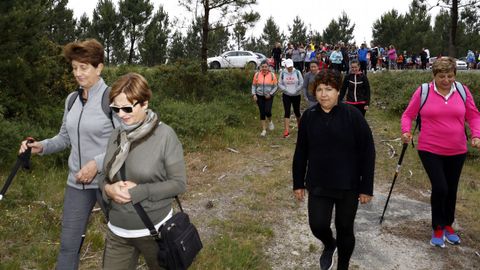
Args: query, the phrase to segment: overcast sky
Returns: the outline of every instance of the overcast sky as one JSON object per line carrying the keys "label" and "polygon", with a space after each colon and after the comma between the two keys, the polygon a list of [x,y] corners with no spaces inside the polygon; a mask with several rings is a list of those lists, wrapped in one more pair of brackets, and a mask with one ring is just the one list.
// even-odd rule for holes
{"label": "overcast sky", "polygon": [[[321,33],[327,26],[332,19],[338,19],[342,11],[345,11],[350,19],[352,24],[355,23],[355,29],[354,34],[357,45],[365,41],[369,44],[372,33],[372,26],[375,20],[379,19],[381,15],[395,8],[401,14],[407,13],[411,0],[333,0],[257,0],[258,5],[252,6],[254,10],[260,13],[261,19],[257,23],[254,29],[247,33],[247,37],[253,36],[259,37],[262,32],[266,20],[272,15],[276,23],[284,33],[288,34],[288,26],[291,26],[294,18],[298,15],[309,29],[317,30]],[[163,5],[169,16],[178,18],[178,25],[187,25],[193,16],[182,7],[178,6],[178,0],[150,0],[156,10],[159,5]],[[74,15],[78,18],[84,13],[91,17],[93,10],[96,6],[98,0],[69,0],[68,7],[74,10]],[[439,11],[437,7],[431,11],[432,18]]]}

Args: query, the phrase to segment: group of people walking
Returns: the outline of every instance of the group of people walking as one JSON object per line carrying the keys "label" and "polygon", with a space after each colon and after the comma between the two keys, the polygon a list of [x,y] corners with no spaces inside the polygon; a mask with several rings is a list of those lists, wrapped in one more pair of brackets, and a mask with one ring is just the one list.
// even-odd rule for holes
{"label": "group of people walking", "polygon": [[[308,219],[312,234],[323,243],[324,248],[319,259],[320,269],[332,269],[334,262],[334,255],[338,252],[337,269],[348,269],[350,258],[355,247],[354,222],[359,203],[367,203],[372,199],[373,191],[375,160],[375,148],[372,134],[368,124],[362,115],[369,103],[346,102],[342,104],[341,74],[334,69],[326,69],[319,72],[309,84],[309,91],[319,102],[305,111],[301,118],[292,167],[293,189],[294,196],[298,201],[303,201],[308,190]],[[471,128],[471,146],[480,149],[480,115],[468,87],[456,81],[456,64],[454,58],[442,57],[433,64],[433,81],[418,88],[414,93],[401,119],[402,140],[406,145],[412,141],[412,120],[421,121],[421,130],[418,140],[418,154],[431,183],[432,234],[430,244],[434,246],[444,248],[446,242],[456,246],[462,241],[454,228],[457,189],[467,150],[467,139],[465,129],[465,122]],[[344,80],[343,85],[358,85],[355,76],[359,68],[358,63],[354,63],[352,71]],[[336,238],[330,229],[333,209],[335,209],[335,218]]]}
{"label": "group of people walking", "polygon": [[[266,60],[260,64],[260,70],[254,74],[252,82],[251,94],[259,109],[260,118],[262,130],[260,136],[265,137],[267,133],[267,126],[270,131],[274,131],[274,124],[272,120],[272,107],[275,94],[278,92],[282,92],[282,101],[284,109],[284,117],[283,122],[284,126],[283,137],[286,138],[290,136],[290,122],[291,110],[293,107],[293,112],[297,120],[297,129],[299,126],[301,114],[300,106],[302,93],[307,104],[307,108],[319,103],[313,92],[308,90],[309,85],[315,80],[315,76],[320,72],[329,68],[322,62],[312,60],[309,64],[309,71],[304,74],[299,70],[295,68],[294,63],[291,59],[286,59],[284,63],[285,68],[276,73],[270,70]],[[352,60],[350,64],[350,70],[342,84],[339,87],[340,94],[339,99],[353,105],[360,110],[364,117],[370,102],[370,85],[367,77],[360,69],[360,62],[356,60]],[[330,66],[331,69],[337,70],[334,66]]]}
{"label": "group of people walking", "polygon": [[[71,65],[79,88],[66,98],[61,128],[56,136],[39,141],[21,143],[19,152],[23,154],[29,147],[34,154],[45,155],[71,148],[68,163],[69,170],[64,198],[60,250],[57,260],[57,269],[78,269],[80,251],[91,210],[98,201],[108,220],[102,269],[135,269],[141,253],[150,269],[163,269],[164,263],[157,258],[158,246],[132,205],[141,203],[157,230],[172,216],[172,199],[186,190],[186,171],[182,145],[172,128],[162,122],[157,114],[149,108],[152,92],[145,78],[136,73],[129,73],[118,78],[109,88],[102,78],[104,48],[97,40],[87,40],[67,44],[64,48],[64,55]],[[303,74],[291,59],[286,59],[284,69],[277,73],[271,71],[264,61],[252,79],[252,96],[259,109],[263,137],[275,128],[272,119],[272,103],[277,92],[281,90],[284,109],[284,137],[290,136],[290,117],[292,108],[297,120],[298,133],[292,166],[293,190],[294,197],[301,202],[308,196],[308,219],[312,234],[323,243],[324,248],[319,260],[321,269],[331,269],[334,263],[334,255],[338,252],[338,269],[348,269],[355,244],[354,222],[359,203],[363,204],[372,201],[374,187],[375,149],[373,136],[365,117],[370,101],[370,87],[362,61],[351,60],[350,71],[343,77],[338,69],[324,67],[318,60],[309,61],[309,71]],[[472,146],[480,149],[480,115],[468,87],[456,81],[456,64],[452,58],[442,57],[433,64],[433,81],[415,91],[401,119],[402,139],[405,144],[412,140],[412,121],[421,115],[421,130],[418,142],[418,153],[431,183],[432,233],[430,244],[445,248],[445,241],[458,245],[461,240],[454,228],[456,196],[459,181],[467,150],[465,128],[465,121],[470,125]],[[309,108],[301,114],[300,107],[302,92]],[[334,208],[336,237],[330,228]],[[107,97],[110,114],[103,109]]]}

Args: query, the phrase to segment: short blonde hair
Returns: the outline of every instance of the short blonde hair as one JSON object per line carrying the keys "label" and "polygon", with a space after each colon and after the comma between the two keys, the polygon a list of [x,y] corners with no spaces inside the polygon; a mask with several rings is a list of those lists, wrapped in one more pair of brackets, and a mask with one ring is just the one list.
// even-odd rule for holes
{"label": "short blonde hair", "polygon": [[123,93],[126,95],[128,102],[129,100],[132,104],[135,100],[143,105],[145,101],[149,101],[152,95],[152,92],[148,85],[148,83],[145,78],[141,75],[137,73],[129,73],[122,76],[113,83],[109,97],[111,104],[113,101],[119,94]]}
{"label": "short blonde hair", "polygon": [[452,72],[456,75],[456,62],[454,58],[445,56],[439,58],[433,63],[432,67],[432,71],[434,76],[439,73],[447,73]]}

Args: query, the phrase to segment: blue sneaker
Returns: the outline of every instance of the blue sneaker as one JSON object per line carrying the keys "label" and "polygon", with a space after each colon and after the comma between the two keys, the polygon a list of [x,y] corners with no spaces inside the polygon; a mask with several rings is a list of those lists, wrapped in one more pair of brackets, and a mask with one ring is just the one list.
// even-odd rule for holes
{"label": "blue sneaker", "polygon": [[444,231],[440,226],[437,226],[435,230],[433,231],[432,236],[430,243],[433,246],[437,246],[443,248],[445,248],[445,244],[444,239],[445,238]]}
{"label": "blue sneaker", "polygon": [[455,233],[454,229],[450,226],[445,226],[444,230],[445,240],[449,243],[453,245],[457,245],[460,244],[460,239],[457,233]]}

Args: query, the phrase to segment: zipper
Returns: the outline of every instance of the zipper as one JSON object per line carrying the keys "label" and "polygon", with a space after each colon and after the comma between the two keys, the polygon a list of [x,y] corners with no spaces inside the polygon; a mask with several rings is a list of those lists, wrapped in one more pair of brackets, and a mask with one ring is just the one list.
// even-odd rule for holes
{"label": "zipper", "polygon": [[265,74],[262,75],[264,75],[263,78],[264,76],[262,84],[262,89],[264,97],[266,96],[265,91]]}
{"label": "zipper", "polygon": [[357,76],[358,75],[354,74],[354,98],[356,103],[357,101],[357,97],[356,93],[357,87]]}
{"label": "zipper", "polygon": [[[79,165],[79,169],[81,169],[82,165],[81,153],[80,140],[80,124],[84,109],[84,104],[82,100],[81,102],[82,106],[80,114],[78,121],[77,128],[77,143],[78,147]],[[85,189],[85,185],[86,184],[82,183],[82,188]],[[79,96],[79,98],[83,98],[81,97]]]}

